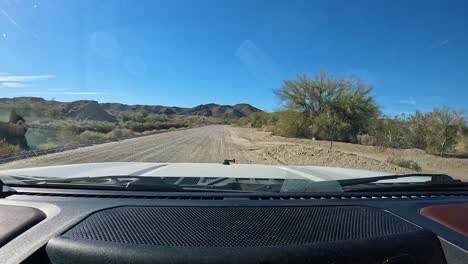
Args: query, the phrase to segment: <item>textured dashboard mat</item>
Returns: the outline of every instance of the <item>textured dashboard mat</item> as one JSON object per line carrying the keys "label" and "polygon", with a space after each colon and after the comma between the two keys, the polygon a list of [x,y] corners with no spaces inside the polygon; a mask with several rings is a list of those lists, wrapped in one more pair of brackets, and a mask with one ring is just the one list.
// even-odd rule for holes
{"label": "textured dashboard mat", "polygon": [[30,207],[23,206],[9,205],[0,205],[0,248],[14,238],[46,218],[46,216],[43,212],[38,209]]}
{"label": "textured dashboard mat", "polygon": [[62,238],[157,246],[194,247],[252,247],[300,245],[361,239],[369,239],[395,235],[421,230],[420,228],[386,211],[370,207],[356,206],[318,206],[314,207],[118,207],[95,212],[63,234]]}

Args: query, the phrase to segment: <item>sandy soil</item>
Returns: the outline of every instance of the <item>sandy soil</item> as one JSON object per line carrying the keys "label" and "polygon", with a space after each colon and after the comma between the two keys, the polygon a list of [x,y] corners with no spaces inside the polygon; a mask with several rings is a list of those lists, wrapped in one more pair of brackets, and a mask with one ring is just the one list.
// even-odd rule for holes
{"label": "sandy soil", "polygon": [[225,126],[208,126],[194,129],[176,131],[92,146],[8,163],[0,165],[0,169],[4,169],[95,162],[126,161],[159,162],[210,162],[219,163],[226,159],[236,159],[237,163],[269,164],[276,165],[311,165],[354,168],[382,171],[393,173],[409,173],[413,171],[385,162],[390,157],[395,157],[415,160],[422,167],[423,172],[436,173],[445,173],[458,178],[468,180],[468,159],[448,158],[443,158],[427,154],[423,151],[414,149],[408,150],[384,149],[376,147],[344,143],[335,143],[332,151],[328,150],[329,142],[303,139],[284,138],[254,129]]}

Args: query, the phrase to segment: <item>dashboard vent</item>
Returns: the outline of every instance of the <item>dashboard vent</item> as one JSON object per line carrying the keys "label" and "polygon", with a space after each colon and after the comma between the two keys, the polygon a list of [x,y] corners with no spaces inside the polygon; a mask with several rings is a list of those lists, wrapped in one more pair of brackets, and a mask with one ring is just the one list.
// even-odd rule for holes
{"label": "dashboard vent", "polygon": [[134,199],[164,199],[187,200],[222,200],[225,198],[222,196],[212,196],[202,195],[196,196],[192,195],[188,196],[164,196],[154,195],[156,196],[150,195],[127,195],[105,194],[83,194],[61,193],[54,193],[24,192],[20,192],[21,195],[41,196],[54,197],[68,197],[91,198],[111,198]]}
{"label": "dashboard vent", "polygon": [[376,194],[370,195],[339,195],[333,196],[307,195],[297,196],[293,195],[289,196],[261,196],[251,197],[252,200],[330,200],[328,199],[335,200],[364,199],[403,199],[426,198],[467,198],[468,196],[464,194],[390,194],[386,195]]}
{"label": "dashboard vent", "polygon": [[21,195],[56,197],[68,197],[91,198],[110,198],[133,199],[150,199],[199,200],[211,200],[238,199],[263,200],[263,201],[274,200],[343,200],[366,199],[399,199],[444,198],[459,198],[464,199],[468,198],[468,195],[464,194],[452,194],[448,193],[442,194],[392,194],[384,195],[380,194],[364,195],[352,195],[348,194],[336,195],[318,195],[314,194],[310,195],[274,195],[270,196],[260,195],[261,196],[253,195],[247,195],[238,196],[228,195],[220,193],[216,195],[193,195],[195,194],[187,195],[139,195],[115,194],[107,194],[103,193],[99,194],[75,193],[67,193],[59,192],[61,193],[43,192],[20,192]]}

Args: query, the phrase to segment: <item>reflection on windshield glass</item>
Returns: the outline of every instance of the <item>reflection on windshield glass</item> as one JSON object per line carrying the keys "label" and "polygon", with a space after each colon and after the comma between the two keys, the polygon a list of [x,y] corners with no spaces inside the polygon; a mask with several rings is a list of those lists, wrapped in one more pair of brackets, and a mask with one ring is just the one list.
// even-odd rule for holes
{"label": "reflection on windshield glass", "polygon": [[[462,1],[397,2],[391,1],[192,1],[135,1],[122,0],[49,2],[0,0],[0,171],[7,170],[6,175],[42,175],[43,167],[88,164],[78,169],[85,175],[95,175],[96,166],[89,163],[101,163],[107,175],[119,175],[130,168],[145,167],[139,162],[191,164],[161,168],[175,175],[207,178],[211,171],[218,170],[218,177],[233,179],[237,177],[266,178],[288,172],[314,182],[331,181],[398,174],[431,173],[449,175],[455,179],[468,180],[468,140],[466,90],[468,85],[466,51],[468,36],[466,32],[468,4]],[[308,187],[290,179],[276,179],[283,183],[261,184],[276,189]],[[71,177],[76,173],[67,167],[53,167],[47,177]],[[214,165],[207,169],[200,164],[224,164],[225,170]],[[407,182],[419,182],[414,178],[406,178]],[[252,191],[258,183],[251,181]],[[323,185],[321,191],[333,187]]]}

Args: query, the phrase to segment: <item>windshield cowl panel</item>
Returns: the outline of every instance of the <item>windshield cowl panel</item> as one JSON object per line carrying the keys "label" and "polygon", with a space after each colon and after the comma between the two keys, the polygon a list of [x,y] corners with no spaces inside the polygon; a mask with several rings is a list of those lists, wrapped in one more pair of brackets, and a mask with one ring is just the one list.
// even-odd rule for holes
{"label": "windshield cowl panel", "polygon": [[[149,191],[153,190],[158,191],[208,190],[231,191],[270,192],[291,192],[295,193],[322,192],[343,192],[344,188],[356,190],[356,186],[367,187],[389,185],[425,183],[432,182],[436,183],[459,182],[445,175],[416,174],[400,175],[390,175],[383,173],[346,169],[311,167],[294,167],[255,165],[189,164],[165,164],[129,163],[129,168],[124,168],[123,163],[100,163],[89,166],[85,164],[79,165],[70,165],[38,168],[37,174],[33,169],[4,171],[0,173],[0,179],[7,185],[15,186],[56,187],[135,190]],[[108,171],[131,172],[127,175],[102,175]],[[65,178],[58,175],[65,170],[70,171]],[[77,176],[73,175],[72,171],[77,171]]]}

